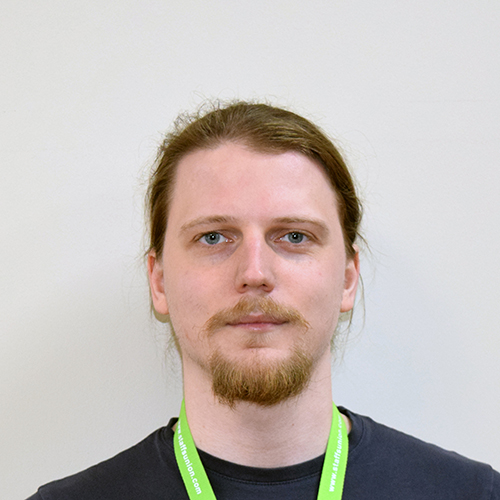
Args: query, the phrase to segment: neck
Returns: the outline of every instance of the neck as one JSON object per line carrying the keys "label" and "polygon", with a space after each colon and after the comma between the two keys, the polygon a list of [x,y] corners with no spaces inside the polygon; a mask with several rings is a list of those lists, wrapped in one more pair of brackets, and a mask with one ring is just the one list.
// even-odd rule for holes
{"label": "neck", "polygon": [[198,448],[222,459],[243,465],[268,468],[297,464],[315,458],[325,452],[331,426],[332,410],[330,360],[329,356],[318,363],[307,387],[299,396],[270,407],[264,407],[253,403],[239,402],[232,408],[219,402],[212,393],[210,379],[204,371],[194,366],[184,366],[184,392],[186,412],[192,435]]}

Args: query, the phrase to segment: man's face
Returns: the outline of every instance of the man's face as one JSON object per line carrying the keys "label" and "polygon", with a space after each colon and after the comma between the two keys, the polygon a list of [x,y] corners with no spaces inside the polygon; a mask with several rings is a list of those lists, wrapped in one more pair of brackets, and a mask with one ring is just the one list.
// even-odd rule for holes
{"label": "man's face", "polygon": [[265,369],[288,361],[299,351],[309,359],[312,369],[330,356],[330,341],[341,312],[352,309],[358,278],[358,259],[347,259],[334,191],[321,167],[303,155],[293,152],[276,155],[257,153],[240,144],[227,143],[212,150],[198,150],[184,157],[179,164],[168,220],[163,255],[151,255],[148,261],[154,307],[160,314],[170,314],[181,352],[185,376],[190,370],[212,376],[211,362],[216,357],[233,366],[250,370],[255,366]]}

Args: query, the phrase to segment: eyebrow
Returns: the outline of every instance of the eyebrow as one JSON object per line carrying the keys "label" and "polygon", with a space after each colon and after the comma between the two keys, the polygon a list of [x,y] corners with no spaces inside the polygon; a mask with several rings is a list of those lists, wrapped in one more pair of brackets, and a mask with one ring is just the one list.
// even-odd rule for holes
{"label": "eyebrow", "polygon": [[327,226],[322,220],[313,218],[295,217],[283,217],[274,219],[273,220],[274,223],[287,224],[311,224],[317,226],[321,231],[324,236],[327,236],[330,232]]}
{"label": "eyebrow", "polygon": [[[183,232],[187,231],[195,227],[212,224],[236,223],[238,219],[234,217],[214,215],[216,216],[199,217],[182,225],[180,231]],[[311,224],[317,226],[325,236],[330,232],[326,224],[321,220],[313,218],[297,217],[281,217],[272,219],[272,224]]]}
{"label": "eyebrow", "polygon": [[207,217],[200,217],[188,222],[181,226],[180,231],[184,232],[193,228],[193,227],[212,224],[219,224],[235,222],[238,220],[234,217],[222,216],[209,216]]}

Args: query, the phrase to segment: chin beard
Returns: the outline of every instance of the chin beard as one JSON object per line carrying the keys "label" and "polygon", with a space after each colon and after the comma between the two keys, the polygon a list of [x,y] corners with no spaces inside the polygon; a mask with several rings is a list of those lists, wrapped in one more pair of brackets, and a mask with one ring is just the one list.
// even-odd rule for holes
{"label": "chin beard", "polygon": [[314,360],[301,349],[296,348],[286,360],[265,362],[261,360],[255,360],[251,366],[225,359],[220,352],[216,352],[210,357],[209,366],[212,377],[212,389],[214,394],[220,402],[234,408],[236,402],[244,401],[264,406],[272,406],[299,395],[307,386],[310,380]]}

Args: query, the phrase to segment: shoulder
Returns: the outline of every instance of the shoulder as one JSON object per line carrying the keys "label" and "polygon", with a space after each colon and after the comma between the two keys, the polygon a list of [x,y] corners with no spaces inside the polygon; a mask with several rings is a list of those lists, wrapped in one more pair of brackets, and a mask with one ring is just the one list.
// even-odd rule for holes
{"label": "shoulder", "polygon": [[[164,427],[154,432],[141,442],[109,459],[78,473],[42,486],[35,495],[27,500],[64,500],[68,499],[91,500],[121,500],[141,498],[155,499],[175,498],[175,486],[179,483],[178,473],[175,462],[171,437],[173,433],[169,427]],[[165,493],[170,491],[174,496],[166,496]],[[178,498],[183,498],[181,489]]]}
{"label": "shoulder", "polygon": [[454,499],[474,499],[495,500],[500,499],[500,475],[488,465],[468,459],[454,452],[446,450],[376,422],[367,417],[343,410],[352,421],[353,429],[349,439],[350,447],[348,469],[355,478],[363,477],[363,483],[389,495],[400,491],[398,498]]}

